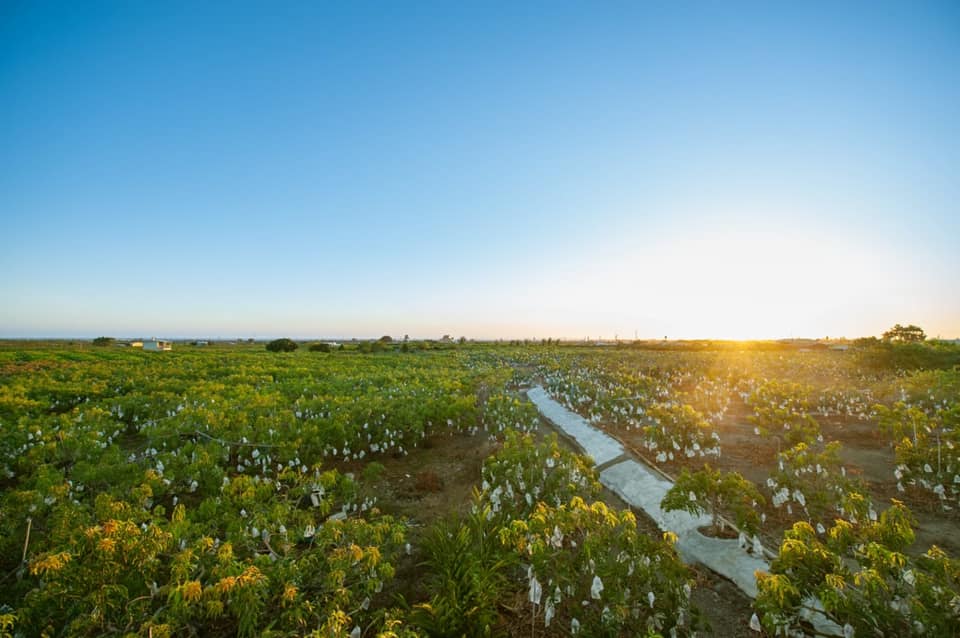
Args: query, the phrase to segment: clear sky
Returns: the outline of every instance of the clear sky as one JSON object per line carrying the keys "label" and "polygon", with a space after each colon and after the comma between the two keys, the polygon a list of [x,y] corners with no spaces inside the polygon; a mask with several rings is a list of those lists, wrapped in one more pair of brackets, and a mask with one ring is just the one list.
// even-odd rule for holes
{"label": "clear sky", "polygon": [[0,336],[392,336],[696,338],[879,335],[894,323],[918,323],[931,335],[960,338],[960,2],[475,3],[457,2],[8,2],[0,4]]}

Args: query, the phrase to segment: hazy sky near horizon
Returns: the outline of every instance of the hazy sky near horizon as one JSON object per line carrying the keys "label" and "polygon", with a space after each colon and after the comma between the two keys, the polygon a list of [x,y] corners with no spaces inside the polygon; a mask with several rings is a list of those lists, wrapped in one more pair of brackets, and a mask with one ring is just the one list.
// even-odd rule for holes
{"label": "hazy sky near horizon", "polygon": [[960,2],[725,3],[15,2],[0,3],[0,336],[392,336],[697,338],[877,335],[895,323],[918,323],[931,335],[960,338]]}

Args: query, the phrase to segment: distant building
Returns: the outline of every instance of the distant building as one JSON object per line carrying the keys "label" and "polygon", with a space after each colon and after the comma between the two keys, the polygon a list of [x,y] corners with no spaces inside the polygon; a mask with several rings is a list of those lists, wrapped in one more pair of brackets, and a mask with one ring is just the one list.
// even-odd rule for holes
{"label": "distant building", "polygon": [[133,341],[129,344],[131,347],[138,348],[143,348],[144,345],[143,341]]}
{"label": "distant building", "polygon": [[151,340],[149,341],[145,341],[142,346],[145,351],[172,351],[172,342],[163,340]]}

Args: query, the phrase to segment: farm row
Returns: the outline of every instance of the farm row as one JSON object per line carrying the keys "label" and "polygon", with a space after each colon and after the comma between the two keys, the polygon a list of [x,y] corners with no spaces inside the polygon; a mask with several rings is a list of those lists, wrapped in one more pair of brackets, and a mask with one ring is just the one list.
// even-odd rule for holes
{"label": "farm row", "polygon": [[[960,608],[958,564],[943,552],[944,546],[955,553],[960,543],[956,528],[960,478],[960,374],[956,369],[924,372],[883,371],[863,367],[861,359],[841,353],[660,354],[600,351],[571,357],[558,353],[536,358],[537,373],[557,399],[625,443],[662,470],[678,476],[678,491],[663,503],[675,509],[726,514],[740,529],[743,546],[756,549],[761,537],[769,548],[780,547],[780,561],[774,561],[775,578],[760,579],[757,622],[772,633],[798,631],[804,598],[812,594],[824,601],[829,616],[847,633],[917,633],[954,633]],[[926,585],[917,585],[917,573],[938,574]],[[918,523],[923,543],[914,543]],[[886,603],[896,601],[895,614]],[[857,462],[867,457],[869,468]]]}

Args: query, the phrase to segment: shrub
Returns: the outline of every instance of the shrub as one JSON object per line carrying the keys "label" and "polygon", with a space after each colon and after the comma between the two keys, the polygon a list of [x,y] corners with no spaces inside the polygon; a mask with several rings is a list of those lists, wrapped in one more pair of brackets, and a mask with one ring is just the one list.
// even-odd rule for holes
{"label": "shrub", "polygon": [[952,343],[940,342],[933,343],[927,342],[883,342],[875,346],[866,348],[861,354],[861,360],[865,366],[878,370],[932,370],[937,369],[948,370],[960,365],[960,347]]}
{"label": "shrub", "polygon": [[648,411],[655,424],[643,427],[643,444],[649,451],[657,453],[656,460],[660,463],[679,461],[685,458],[703,457],[709,455],[720,456],[719,436],[710,430],[710,424],[703,415],[687,404],[680,405],[663,403],[652,406]]}
{"label": "shrub", "polygon": [[615,511],[599,501],[591,504],[576,496],[567,505],[552,508],[540,502],[527,520],[515,520],[500,532],[501,540],[531,563],[526,578],[529,591],[528,608],[534,623],[541,622],[548,628],[555,619],[569,622],[573,634],[578,627],[587,636],[652,635],[688,636],[697,623],[690,607],[690,574],[670,543],[676,538],[666,533],[664,540],[654,539],[639,531],[633,514],[629,510]]}
{"label": "shrub", "polygon": [[484,463],[482,492],[478,493],[471,519],[476,526],[485,525],[487,535],[497,539],[520,567],[508,572],[515,587],[526,593],[522,611],[533,625],[541,623],[548,629],[561,623],[573,632],[582,631],[584,635],[646,635],[654,631],[686,636],[696,623],[689,605],[690,588],[689,573],[669,542],[653,539],[638,530],[635,517],[629,510],[615,511],[601,502],[588,502],[600,493],[595,471],[579,456],[560,449],[555,436],[540,444],[533,443],[533,436],[507,430],[503,449]]}
{"label": "shrub", "polygon": [[787,516],[794,517],[793,504],[799,505],[805,518],[812,522],[829,523],[834,517],[839,504],[846,495],[864,492],[862,482],[848,476],[839,456],[841,445],[837,440],[824,444],[808,444],[801,442],[777,455],[778,467],[767,480],[773,506],[778,509],[785,507]]}
{"label": "shrub", "polygon": [[897,466],[895,472],[899,490],[904,491],[903,484],[919,486],[938,495],[945,509],[951,508],[947,501],[960,502],[960,404],[953,404],[948,409],[946,401],[931,410],[908,404],[900,401],[891,408],[881,405],[874,406],[882,430],[894,443]]}
{"label": "shrub", "polygon": [[491,395],[483,405],[482,418],[484,431],[499,433],[507,429],[511,429],[520,432],[533,432],[540,426],[539,412],[534,404],[515,398],[503,393],[496,393]]}
{"label": "shrub", "polygon": [[772,563],[770,574],[757,572],[758,595],[755,604],[763,625],[770,635],[793,635],[800,627],[801,612],[809,596],[822,601],[826,618],[842,627],[843,636],[937,636],[960,635],[960,617],[957,613],[960,563],[935,546],[918,558],[912,558],[903,552],[914,540],[914,518],[902,503],[893,500],[893,505],[875,520],[861,515],[856,523],[838,519],[833,527],[819,534],[807,522],[798,522],[785,533],[778,559]]}
{"label": "shrub", "polygon": [[662,501],[660,506],[666,511],[682,510],[695,515],[706,513],[711,514],[714,533],[719,531],[719,516],[725,510],[729,511],[737,526],[749,534],[756,534],[760,524],[760,518],[756,508],[764,500],[754,485],[737,472],[723,472],[711,469],[708,464],[701,470],[691,473],[685,468]]}
{"label": "shrub", "polygon": [[423,564],[428,574],[426,581],[431,600],[415,607],[410,617],[413,624],[436,636],[487,636],[494,633],[499,619],[498,606],[510,586],[506,570],[515,563],[515,558],[499,541],[496,531],[481,509],[462,519],[454,517],[436,523],[428,534],[425,545],[427,559]]}
{"label": "shrub", "polygon": [[491,515],[501,514],[506,520],[526,518],[534,509],[538,501],[554,506],[566,504],[575,496],[593,499],[599,495],[600,485],[595,471],[582,457],[560,448],[556,434],[552,434],[542,443],[535,443],[532,435],[506,430],[506,437],[502,450],[485,461],[482,472],[483,481],[482,486],[484,501],[490,505]]}
{"label": "shrub", "polygon": [[271,352],[293,352],[298,348],[298,344],[289,338],[282,338],[271,341],[266,345],[266,349]]}
{"label": "shrub", "polygon": [[808,387],[788,382],[773,381],[764,382],[746,400],[755,413],[747,418],[755,425],[755,433],[762,436],[782,438],[788,448],[801,443],[812,444],[822,439],[819,425],[815,419],[808,414],[812,389]]}

